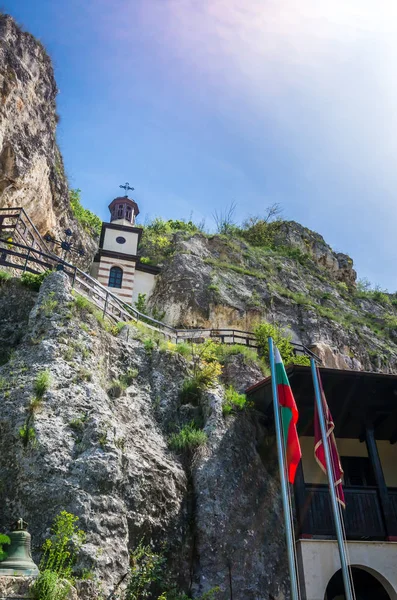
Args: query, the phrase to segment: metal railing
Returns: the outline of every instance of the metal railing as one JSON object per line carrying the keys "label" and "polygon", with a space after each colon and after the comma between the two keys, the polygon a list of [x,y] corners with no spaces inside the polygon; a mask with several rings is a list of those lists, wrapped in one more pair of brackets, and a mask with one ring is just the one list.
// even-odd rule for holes
{"label": "metal railing", "polygon": [[2,237],[11,238],[12,241],[18,241],[30,247],[38,250],[44,253],[50,253],[50,250],[33,223],[23,208],[19,207],[13,208],[0,208],[0,230]]}
{"label": "metal railing", "polygon": [[[120,299],[117,295],[101,284],[95,279],[80,269],[47,250],[43,251],[37,247],[39,245],[32,234],[32,245],[15,241],[8,236],[9,230],[7,226],[4,236],[4,226],[0,222],[0,267],[7,267],[20,271],[38,274],[48,270],[61,270],[68,275],[71,281],[72,287],[92,302],[102,313],[104,317],[108,317],[115,322],[122,321],[127,322],[132,321],[145,323],[145,326],[158,333],[174,343],[189,342],[201,343],[209,339],[214,339],[226,344],[240,344],[254,349],[258,348],[256,337],[253,332],[236,329],[218,328],[177,329],[140,312],[136,308]],[[311,357],[320,362],[319,358],[308,348],[301,344],[292,343],[295,354],[304,354]],[[13,230],[18,232],[21,237],[29,231],[28,227],[21,234],[21,229],[26,223],[23,215],[17,221]],[[27,223],[34,227],[29,219]],[[15,218],[19,215],[10,215]],[[11,218],[9,213],[6,218]],[[39,233],[35,231],[40,238]]]}

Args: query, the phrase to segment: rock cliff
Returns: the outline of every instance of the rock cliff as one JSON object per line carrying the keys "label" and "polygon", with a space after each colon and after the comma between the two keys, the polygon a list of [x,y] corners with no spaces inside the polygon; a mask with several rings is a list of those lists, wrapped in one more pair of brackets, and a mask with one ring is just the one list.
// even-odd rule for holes
{"label": "rock cliff", "polygon": [[[259,415],[252,411],[224,416],[222,412],[223,389],[218,384],[203,394],[198,404],[181,401],[180,391],[189,368],[189,360],[172,350],[147,343],[136,328],[127,325],[117,336],[109,332],[85,306],[80,307],[71,292],[67,277],[59,272],[46,278],[38,293],[26,291],[18,280],[4,281],[0,289],[0,332],[10,331],[18,326],[21,332],[11,340],[12,350],[0,371],[0,507],[0,531],[7,530],[9,523],[21,515],[29,522],[34,544],[35,559],[55,515],[65,509],[77,515],[88,537],[78,567],[92,571],[95,580],[80,583],[81,599],[96,598],[100,592],[108,594],[129,568],[129,551],[143,538],[158,548],[165,542],[169,568],[180,588],[197,597],[215,586],[220,586],[219,599],[256,600],[270,597],[281,600],[288,597],[284,545],[275,457],[268,449],[274,447]],[[169,450],[169,435],[194,419],[199,419],[207,436],[207,444],[191,456]],[[253,383],[262,374],[240,357],[237,364],[226,369],[229,382],[237,371],[246,384]],[[35,378],[45,370],[50,373],[50,384],[39,405],[33,404]],[[3,346],[7,343],[5,333],[1,338]],[[117,383],[124,377],[125,385]]]}
{"label": "rock cliff", "polygon": [[311,347],[322,358],[324,366],[342,368],[397,372],[397,296],[376,290],[369,291],[356,286],[356,275],[351,258],[344,254],[334,252],[321,236],[294,222],[283,222],[278,225],[270,247],[250,244],[239,235],[225,236],[181,232],[173,233],[167,254],[162,262],[163,268],[149,302],[150,307],[164,312],[166,322],[181,327],[219,327],[252,330],[262,319],[279,324],[290,331],[294,340]]}
{"label": "rock cliff", "polygon": [[73,216],[70,206],[67,180],[65,174],[63,160],[56,141],[56,130],[58,118],[56,110],[56,96],[58,92],[54,77],[52,63],[42,44],[30,34],[22,31],[11,17],[0,13],[0,207],[22,206],[41,233],[52,232],[59,236],[67,226],[72,228],[84,247],[90,261],[96,249],[96,242],[80,225]]}

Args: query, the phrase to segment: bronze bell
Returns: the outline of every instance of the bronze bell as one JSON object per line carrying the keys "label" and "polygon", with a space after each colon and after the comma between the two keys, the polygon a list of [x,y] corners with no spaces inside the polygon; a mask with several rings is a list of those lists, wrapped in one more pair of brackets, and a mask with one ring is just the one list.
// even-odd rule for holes
{"label": "bronze bell", "polygon": [[11,543],[4,549],[7,553],[7,558],[0,562],[0,577],[5,576],[37,576],[39,572],[38,568],[32,559],[31,552],[31,536],[27,531],[27,523],[21,518],[11,525],[12,530],[9,536]]}

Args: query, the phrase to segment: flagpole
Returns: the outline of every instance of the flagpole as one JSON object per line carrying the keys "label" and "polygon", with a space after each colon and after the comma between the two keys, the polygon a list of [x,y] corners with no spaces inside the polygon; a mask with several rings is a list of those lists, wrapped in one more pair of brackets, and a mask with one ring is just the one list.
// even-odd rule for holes
{"label": "flagpole", "polygon": [[351,585],[344,545],[342,527],[334,484],[333,472],[324,415],[323,406],[317,372],[317,367],[313,358],[310,359],[318,415],[325,457],[328,482],[331,500],[331,505],[335,524],[338,547],[339,552],[346,598],[346,600],[353,600]]}
{"label": "flagpole", "polygon": [[281,484],[282,499],[286,537],[291,590],[291,600],[299,600],[299,593],[296,570],[294,547],[294,537],[291,523],[291,519],[286,478],[286,473],[282,435],[276,379],[273,341],[270,336],[268,339],[272,389],[273,399],[275,425],[279,468]]}

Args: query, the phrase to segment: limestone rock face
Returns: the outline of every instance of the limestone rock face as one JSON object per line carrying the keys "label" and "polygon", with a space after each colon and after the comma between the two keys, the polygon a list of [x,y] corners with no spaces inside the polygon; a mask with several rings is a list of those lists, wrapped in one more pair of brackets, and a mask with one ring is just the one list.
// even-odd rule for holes
{"label": "limestone rock face", "polygon": [[83,244],[89,263],[96,249],[96,242],[75,220],[70,209],[67,180],[65,175],[62,157],[56,142],[56,129],[58,117],[56,111],[56,96],[58,91],[54,78],[51,61],[42,44],[30,34],[22,31],[11,17],[0,14],[0,207],[23,207],[42,235],[49,231],[59,236],[67,226],[75,232],[75,237]]}
{"label": "limestone rock face", "polygon": [[357,292],[354,284],[356,276],[351,258],[333,251],[320,236],[295,223],[288,222],[280,226],[275,250],[251,247],[240,239],[196,234],[188,238],[175,234],[171,256],[164,264],[149,302],[150,306],[165,312],[165,320],[171,325],[179,327],[229,328],[252,331],[261,320],[279,324],[291,333],[293,341],[305,344],[318,353],[327,367],[397,372],[397,297],[392,294],[365,295]]}
{"label": "limestone rock face", "polygon": [[309,254],[317,265],[324,267],[336,280],[349,284],[354,285],[356,280],[357,275],[353,267],[353,261],[348,255],[334,252],[330,246],[325,241],[321,235],[309,229],[294,221],[287,221],[281,223],[278,234],[276,238],[276,244],[300,250],[303,254]]}
{"label": "limestone rock face", "polygon": [[[181,589],[192,592],[197,597],[216,586],[220,587],[219,600],[228,600],[232,591],[234,600],[255,600],[268,597],[288,598],[286,576],[287,570],[275,457],[266,457],[263,451],[264,440],[271,439],[254,412],[222,416],[223,389],[218,386],[206,393],[198,405],[182,404],[179,393],[188,371],[188,361],[178,354],[158,348],[150,349],[141,340],[142,333],[132,326],[118,337],[104,330],[93,315],[76,307],[67,278],[61,272],[46,277],[38,295],[32,292],[27,305],[33,306],[29,316],[15,308],[15,313],[0,303],[0,328],[9,328],[24,314],[24,336],[15,343],[14,352],[7,363],[0,367],[0,481],[7,483],[0,487],[0,531],[7,531],[9,524],[21,514],[29,524],[34,560],[39,561],[39,551],[56,514],[64,509],[76,514],[88,536],[77,568],[93,570],[95,580],[76,583],[80,599],[90,600],[109,595],[128,569],[130,551],[143,539],[158,549],[165,543],[169,569]],[[199,415],[209,439],[207,445],[193,456],[179,455],[168,448],[169,434]],[[45,369],[51,373],[51,384],[33,415],[29,411],[35,377]],[[232,382],[238,368],[245,385],[253,384],[262,375],[242,362],[230,366],[228,381]],[[5,281],[2,285],[3,298],[14,293],[15,282]],[[20,433],[25,423],[33,432],[27,441]],[[126,389],[117,385],[117,379],[129,375]]]}

